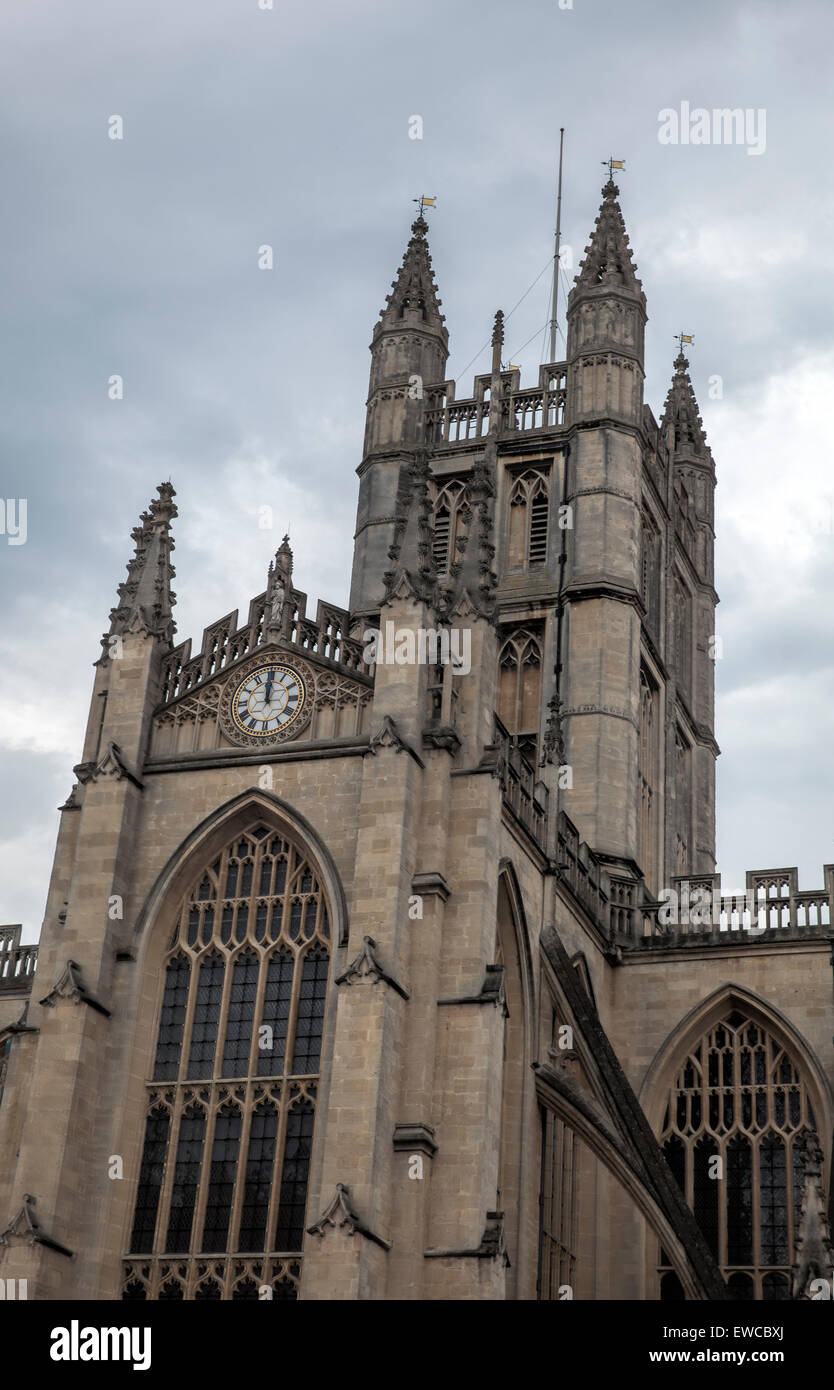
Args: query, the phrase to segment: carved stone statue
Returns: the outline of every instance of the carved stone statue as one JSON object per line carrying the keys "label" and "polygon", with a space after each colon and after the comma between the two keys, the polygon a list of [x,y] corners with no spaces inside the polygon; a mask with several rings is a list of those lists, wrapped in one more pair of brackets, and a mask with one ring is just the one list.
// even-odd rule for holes
{"label": "carved stone statue", "polygon": [[270,621],[270,627],[280,627],[283,615],[286,599],[286,588],[280,575],[277,575],[274,585],[271,598]]}

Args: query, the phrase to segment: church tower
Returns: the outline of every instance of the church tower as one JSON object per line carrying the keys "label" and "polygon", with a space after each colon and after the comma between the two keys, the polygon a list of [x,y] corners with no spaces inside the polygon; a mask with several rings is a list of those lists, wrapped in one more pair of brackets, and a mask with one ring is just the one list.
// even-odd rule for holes
{"label": "church tower", "polygon": [[[175,491],[165,482],[133,532],[135,550],[98,658],[84,748],[61,819],[40,947],[20,947],[18,927],[0,928],[0,1279],[26,1280],[31,1298],[248,1301],[679,1298],[801,1297],[830,1240],[824,1210],[834,1123],[829,933],[834,907],[834,865],[822,891],[799,893],[796,869],[750,872],[747,917],[721,893],[715,866],[714,764],[714,469],[684,355],[679,355],[659,426],[643,397],[646,301],[610,178],[567,307],[566,360],[541,364],[532,386],[505,359],[505,314],[492,310],[491,360],[464,397],[446,376],[448,341],[421,212],[373,336],[349,610],[319,599],[313,616],[297,576],[312,564],[283,538],[242,621],[235,610],[208,623],[198,650],[174,637],[171,549]],[[658,899],[690,880],[716,900],[721,923],[663,922]],[[716,1154],[728,1163],[724,1187],[704,1177]]]}
{"label": "church tower", "polygon": [[569,503],[573,510],[565,591],[566,625],[564,662],[567,670],[566,711],[568,758],[573,770],[573,787],[565,805],[583,835],[605,861],[628,871],[639,860],[637,799],[641,650],[640,528],[645,447],[643,408],[645,298],[634,267],[614,182],[609,179],[593,232],[568,302],[568,424],[570,432]]}

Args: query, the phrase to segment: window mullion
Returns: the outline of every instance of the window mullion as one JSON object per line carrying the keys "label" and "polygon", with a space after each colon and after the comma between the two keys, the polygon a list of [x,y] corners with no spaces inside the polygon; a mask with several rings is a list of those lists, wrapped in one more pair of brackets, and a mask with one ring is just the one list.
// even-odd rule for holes
{"label": "window mullion", "polygon": [[275,1239],[279,1210],[281,1177],[286,1136],[288,1105],[288,1087],[285,1081],[270,1089],[270,1095],[277,1105],[278,1111],[278,1120],[275,1139],[275,1152],[273,1158],[273,1170],[269,1204],[264,1239],[265,1249],[271,1253],[275,1251]]}
{"label": "window mullion", "polygon": [[211,1180],[211,1159],[217,1118],[221,1101],[217,1088],[212,1085],[208,1102],[206,1106],[206,1120],[201,1167],[192,1223],[190,1250],[191,1255],[198,1255],[202,1253],[203,1237],[203,1229],[205,1220],[208,1192]]}
{"label": "window mullion", "polygon": [[751,1162],[751,1209],[752,1231],[752,1250],[754,1270],[754,1282],[756,1286],[756,1296],[760,1297],[759,1281],[761,1274],[762,1258],[761,1235],[760,1153],[759,1148],[762,1135],[757,1138],[750,1140]]}
{"label": "window mullion", "polygon": [[[718,1148],[721,1161],[722,1183],[718,1205],[718,1249],[719,1255],[718,1264],[720,1268],[726,1268],[728,1261],[728,1144],[730,1136],[726,1135],[717,1141]],[[719,1106],[723,1105],[723,1091],[719,1090]]]}
{"label": "window mullion", "polygon": [[184,1088],[177,1085],[172,1107],[168,1146],[159,1203],[154,1251],[160,1255],[164,1255],[170,1214],[170,1208],[179,1139],[180,1126],[184,1104]]}
{"label": "window mullion", "polygon": [[253,1115],[256,1101],[254,1091],[256,1083],[251,1080],[246,1082],[242,1107],[242,1120],[235,1183],[229,1225],[228,1247],[231,1253],[239,1249],[239,1233],[246,1182],[246,1172]]}

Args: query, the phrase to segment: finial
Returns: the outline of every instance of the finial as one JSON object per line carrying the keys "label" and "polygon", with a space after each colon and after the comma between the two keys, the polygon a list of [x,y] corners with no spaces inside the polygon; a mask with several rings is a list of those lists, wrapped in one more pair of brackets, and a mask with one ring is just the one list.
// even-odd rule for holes
{"label": "finial", "polygon": [[419,210],[418,217],[412,225],[412,231],[416,237],[425,237],[428,230],[428,225],[423,215],[424,209],[428,207],[433,208],[436,206],[436,196],[429,197],[425,195],[421,195],[419,199],[413,199],[412,201],[419,204]]}
{"label": "finial", "polygon": [[609,176],[607,181],[602,190],[603,196],[606,199],[617,197],[619,193],[619,189],[613,180],[613,170],[615,169],[625,173],[625,160],[616,160],[609,156],[609,159],[601,161],[604,166],[608,168]]}
{"label": "finial", "polygon": [[291,578],[293,566],[293,553],[289,541],[289,535],[285,534],[280,546],[276,552],[275,561],[276,569],[281,571],[287,578]]}
{"label": "finial", "polygon": [[679,351],[674,363],[674,366],[677,372],[683,372],[689,367],[689,361],[685,356],[683,350],[683,344],[685,343],[690,345],[694,344],[694,335],[686,334],[682,333],[675,335],[675,339],[679,344]]}
{"label": "finial", "polygon": [[493,374],[501,372],[501,351],[504,341],[504,318],[503,311],[500,310],[496,311],[492,336],[492,346],[493,350],[492,367]]}

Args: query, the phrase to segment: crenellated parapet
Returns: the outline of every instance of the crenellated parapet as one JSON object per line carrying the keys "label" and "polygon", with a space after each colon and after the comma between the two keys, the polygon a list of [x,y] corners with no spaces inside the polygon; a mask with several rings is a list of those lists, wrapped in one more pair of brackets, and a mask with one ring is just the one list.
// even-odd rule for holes
{"label": "crenellated parapet", "polygon": [[[211,624],[204,631],[200,651],[192,658],[190,638],[179,645],[164,659],[161,706],[165,706],[208,681],[222,671],[254,652],[267,641],[269,618],[267,609],[268,591],[251,600],[247,621],[239,627],[237,609]],[[307,594],[293,588],[288,594],[289,614],[284,642],[297,650],[313,655],[340,670],[370,679],[371,669],[363,659],[363,643],[348,636],[348,612],[338,606],[318,600],[315,620],[306,617]]]}

